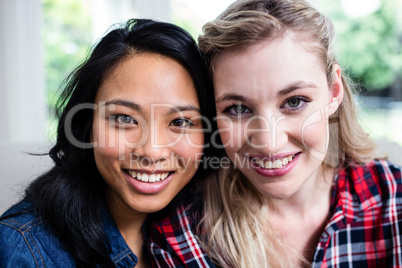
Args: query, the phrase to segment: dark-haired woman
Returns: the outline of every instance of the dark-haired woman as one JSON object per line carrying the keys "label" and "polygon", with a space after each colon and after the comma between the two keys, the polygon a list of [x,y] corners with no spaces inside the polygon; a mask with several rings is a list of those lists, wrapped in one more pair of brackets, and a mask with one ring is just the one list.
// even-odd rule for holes
{"label": "dark-haired woman", "polygon": [[23,200],[9,209],[0,219],[0,267],[146,267],[148,263],[146,253],[143,249],[144,235],[142,228],[149,214],[168,208],[174,198],[182,200],[190,193],[184,188],[195,174],[204,152],[204,147],[203,118],[211,118],[209,105],[213,103],[212,96],[207,95],[206,67],[194,40],[184,31],[175,25],[149,20],[130,20],[123,26],[111,31],[96,45],[89,58],[71,74],[58,105],[58,116],[59,120],[56,145],[48,153],[55,163],[53,168],[35,180],[27,189]]}

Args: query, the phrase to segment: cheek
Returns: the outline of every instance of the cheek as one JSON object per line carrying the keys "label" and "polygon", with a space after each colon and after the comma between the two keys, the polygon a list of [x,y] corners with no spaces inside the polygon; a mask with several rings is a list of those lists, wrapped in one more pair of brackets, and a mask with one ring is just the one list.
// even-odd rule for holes
{"label": "cheek", "polygon": [[114,172],[119,162],[118,159],[118,152],[119,151],[114,148],[108,147],[95,147],[94,150],[94,155],[95,161],[97,168],[104,179],[106,181],[109,183],[111,182],[108,180],[115,177],[110,175]]}
{"label": "cheek", "polygon": [[93,131],[94,153],[95,159],[97,163],[97,165],[105,165],[105,162],[110,162],[119,158],[119,151],[121,151],[116,143],[109,140],[109,136],[107,131],[103,132],[99,132],[95,131]]}
{"label": "cheek", "polygon": [[244,127],[241,123],[241,122],[238,123],[233,121],[229,119],[219,119],[217,120],[217,124],[219,131],[219,133],[221,140],[226,152],[229,154],[236,151],[240,148],[241,148],[245,141],[244,132]]}
{"label": "cheek", "polygon": [[94,147],[103,149],[106,147],[114,147],[117,145],[116,141],[117,139],[115,131],[111,130],[108,125],[106,121],[98,118],[94,118],[94,122],[92,128],[92,140],[94,143]]}
{"label": "cheek", "polygon": [[181,137],[176,145],[172,147],[174,154],[178,156],[181,161],[181,165],[188,169],[193,171],[197,169],[199,165],[202,158],[204,146],[204,135],[202,131],[196,132],[190,134],[186,134]]}
{"label": "cheek", "polygon": [[114,131],[107,128],[99,129],[99,124],[95,124],[98,122],[94,121],[91,140],[94,142],[94,155],[97,166],[101,173],[108,172],[109,167],[114,166],[121,156],[125,154],[123,145],[122,147],[118,141],[119,134]]}
{"label": "cheek", "polygon": [[139,144],[144,144],[148,137],[146,131],[142,132],[140,128],[136,129],[117,128],[113,126],[110,126],[106,123],[101,122],[101,123],[94,122],[93,127],[92,136],[92,140],[94,143],[94,145],[97,149],[99,155],[103,155],[105,158],[108,157],[116,159],[124,159],[125,155],[130,153],[134,147],[138,147]]}
{"label": "cheek", "polygon": [[324,119],[313,123],[306,126],[302,128],[302,141],[304,146],[308,149],[310,153],[318,159],[323,160],[327,151],[329,139],[329,131],[328,127],[327,120]]}

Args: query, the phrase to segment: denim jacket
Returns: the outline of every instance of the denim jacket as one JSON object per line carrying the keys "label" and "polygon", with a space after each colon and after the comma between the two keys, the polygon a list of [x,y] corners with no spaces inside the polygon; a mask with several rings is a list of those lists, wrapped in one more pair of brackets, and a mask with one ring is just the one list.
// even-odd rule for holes
{"label": "denim jacket", "polygon": [[[2,217],[12,214],[17,214],[8,218],[0,220],[0,267],[4,268],[9,267],[76,267],[75,263],[70,254],[62,246],[57,238],[49,232],[40,219],[34,215],[32,203],[26,201],[22,201],[12,207],[2,215]],[[111,249],[110,256],[114,262],[116,267],[135,267],[138,261],[137,256],[130,250],[107,210],[104,210],[103,221],[105,230],[110,242]]]}

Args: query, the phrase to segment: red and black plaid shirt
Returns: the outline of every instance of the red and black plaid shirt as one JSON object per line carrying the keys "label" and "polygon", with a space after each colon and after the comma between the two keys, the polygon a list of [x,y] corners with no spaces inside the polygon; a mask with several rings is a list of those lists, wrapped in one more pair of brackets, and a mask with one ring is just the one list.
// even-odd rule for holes
{"label": "red and black plaid shirt", "polygon": [[[339,171],[333,190],[333,196],[331,204],[330,217],[318,243],[312,263],[312,267],[402,267],[402,249],[401,245],[402,233],[402,188],[401,169],[390,164],[383,160],[375,160],[366,165],[351,165]],[[148,247],[152,255],[153,267],[215,267],[197,240],[195,228],[199,220],[194,218],[194,211],[178,207],[175,214],[153,226]]]}

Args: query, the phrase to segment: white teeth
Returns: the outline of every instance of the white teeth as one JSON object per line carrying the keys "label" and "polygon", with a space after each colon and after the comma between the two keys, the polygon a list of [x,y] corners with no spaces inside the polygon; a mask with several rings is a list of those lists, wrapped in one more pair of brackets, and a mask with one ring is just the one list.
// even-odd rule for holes
{"label": "white teeth", "polygon": [[264,161],[262,161],[258,160],[257,164],[261,167],[263,168],[264,166]]}
{"label": "white teeth", "polygon": [[272,168],[273,167],[273,163],[272,162],[267,160],[266,162],[265,160],[265,168]]}
{"label": "white teeth", "polygon": [[293,156],[288,156],[281,159],[277,159],[274,161],[273,162],[268,160],[264,161],[260,159],[256,158],[255,158],[252,160],[262,168],[269,169],[275,169],[280,168],[287,165],[287,164],[293,160]]}
{"label": "white teeth", "polygon": [[143,174],[141,180],[144,182],[148,182],[148,175],[147,174]]}
{"label": "white teeth", "polygon": [[152,183],[155,182],[159,182],[165,179],[169,176],[170,172],[161,173],[153,174],[142,173],[133,171],[128,171],[128,172],[131,176],[132,177],[140,181],[144,182],[148,182]]}
{"label": "white teeth", "polygon": [[281,160],[276,160],[274,165],[276,169],[277,168],[281,168],[283,164]]}

